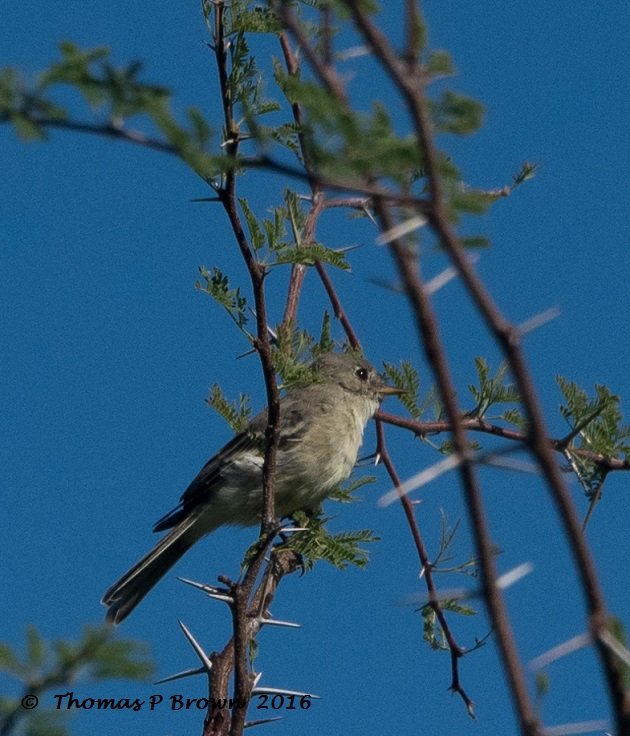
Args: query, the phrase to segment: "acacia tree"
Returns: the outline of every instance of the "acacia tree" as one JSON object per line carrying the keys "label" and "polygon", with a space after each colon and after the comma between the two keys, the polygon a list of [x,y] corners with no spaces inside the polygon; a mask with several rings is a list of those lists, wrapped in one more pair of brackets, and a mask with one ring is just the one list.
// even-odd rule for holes
{"label": "acacia tree", "polygon": [[[419,600],[426,641],[450,654],[451,687],[473,716],[473,696],[459,669],[470,649],[459,642],[456,614],[466,612],[465,597],[475,594],[483,598],[523,735],[543,734],[543,725],[529,690],[502,593],[510,578],[500,577],[481,491],[480,466],[501,463],[516,473],[525,454],[553,498],[586,602],[584,645],[593,646],[599,658],[617,734],[630,733],[630,706],[623,675],[630,658],[609,615],[583,529],[600,499],[609,474],[630,469],[628,429],[622,426],[617,397],[601,385],[593,396],[565,378],[559,381],[564,400],[560,411],[570,427],[563,437],[550,437],[522,349],[523,336],[548,318],[544,314],[519,327],[506,319],[475,271],[469,252],[485,239],[458,235],[460,220],[486,211],[533,175],[535,167],[525,163],[509,185],[489,191],[471,187],[436,142],[450,135],[470,134],[481,125],[482,107],[478,102],[435,85],[453,71],[448,54],[431,49],[418,3],[407,0],[400,20],[404,42],[399,48],[384,35],[372,0],[323,0],[305,3],[204,0],[202,4],[215,60],[222,116],[220,133],[212,132],[218,123],[192,108],[184,124],[170,111],[168,90],[139,80],[140,65],[114,68],[105,49],[85,51],[67,42],[61,46],[62,57],[29,88],[13,70],[5,71],[0,81],[0,121],[12,124],[23,138],[45,138],[53,128],[102,135],[179,157],[200,176],[210,191],[204,200],[224,210],[249,276],[249,285],[236,284],[217,267],[201,268],[198,286],[223,306],[262,365],[268,408],[260,539],[245,555],[245,573],[236,581],[223,576],[218,587],[199,583],[200,590],[228,604],[234,632],[223,648],[209,655],[184,628],[202,665],[190,673],[208,675],[209,708],[204,721],[204,734],[241,733],[247,724],[247,705],[254,694],[268,692],[258,683],[251,656],[260,628],[276,622],[267,613],[281,579],[322,559],[341,567],[366,563],[362,545],[373,539],[370,531],[329,534],[324,516],[295,515],[299,531],[284,532],[274,514],[275,453],[278,444],[279,374],[284,385],[303,378],[302,360],[335,345],[329,310],[335,316],[346,344],[361,350],[361,338],[344,308],[344,294],[335,287],[332,270],[348,268],[355,254],[320,243],[317,229],[330,214],[344,209],[372,222],[383,257],[394,260],[402,296],[409,304],[415,336],[436,382],[433,390],[420,397],[418,369],[411,361],[385,367],[388,378],[404,391],[405,414],[382,410],[376,415],[377,459],[383,463],[395,489],[383,502],[399,501],[426,588]],[[447,528],[439,551],[427,549],[409,494],[447,472],[458,476],[475,550],[470,564],[479,574],[479,589],[456,594],[442,592],[436,579],[440,559],[454,538]],[[461,280],[485,327],[503,353],[504,363],[493,374],[486,359],[476,358],[478,380],[467,400],[458,396],[432,299],[440,283],[454,274]],[[386,439],[392,425],[436,446],[436,464],[405,480],[397,470],[396,445]],[[349,90],[345,63],[353,56],[367,56],[389,86],[387,109],[380,98],[355,100]],[[282,200],[265,202],[268,212],[260,216],[243,195],[243,173],[259,170],[284,181]],[[231,402],[216,385],[208,402],[238,430],[248,419],[247,401]],[[77,119],[54,98],[59,86],[72,86],[94,107],[94,119]],[[283,267],[287,273],[282,319],[271,323],[267,274]],[[422,269],[424,253],[438,246],[451,261],[450,273],[429,281]],[[579,479],[588,500],[587,517],[580,520],[566,481],[567,469]],[[317,305],[302,298],[305,278],[318,278],[325,298]],[[310,694],[278,691],[308,707]],[[301,326],[316,319],[323,325],[315,337]],[[262,38],[274,41],[277,57],[269,59]],[[501,444],[485,445],[487,437],[499,438]],[[141,115],[150,122],[143,129],[136,119]],[[234,708],[218,705],[233,696]],[[345,488],[337,496],[347,498],[351,489]]]}

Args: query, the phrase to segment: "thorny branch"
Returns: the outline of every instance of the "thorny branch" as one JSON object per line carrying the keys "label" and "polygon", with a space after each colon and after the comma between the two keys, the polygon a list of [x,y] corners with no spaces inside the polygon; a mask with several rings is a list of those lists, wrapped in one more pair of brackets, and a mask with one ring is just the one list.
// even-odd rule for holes
{"label": "thorny branch", "polygon": [[[230,585],[230,592],[233,602],[231,606],[233,622],[232,656],[215,660],[215,673],[211,685],[213,695],[222,696],[214,689],[228,682],[230,670],[234,670],[234,695],[236,703],[248,703],[251,696],[252,680],[248,668],[247,649],[250,637],[246,622],[249,599],[266,552],[277,530],[274,507],[275,468],[279,431],[279,391],[276,383],[269,336],[264,287],[265,268],[256,258],[245,233],[236,203],[236,171],[229,167],[221,184],[216,186],[217,195],[225,210],[250,277],[254,296],[257,328],[254,347],[259,354],[267,393],[268,418],[265,433],[265,453],[263,469],[263,504],[260,541],[257,553],[242,582]],[[213,44],[219,79],[224,118],[226,156],[236,159],[240,141],[239,125],[235,118],[232,97],[229,87],[230,62],[228,56],[228,41],[225,25],[225,3],[214,2]],[[220,714],[219,730],[213,731],[213,712],[211,707],[207,717],[205,734],[222,733],[241,734],[245,725],[246,709],[237,707],[233,711],[229,724]]]}
{"label": "thorny branch", "polygon": [[[433,578],[433,567],[419,530],[412,504],[407,496],[400,494],[400,500],[422,567],[421,571],[427,588],[429,598],[427,603],[435,613],[447,643],[451,659],[451,682],[450,689],[461,697],[465,704],[469,715],[474,718],[474,704],[462,686],[460,680],[458,662],[465,652],[455,640],[445,615],[439,603],[439,594]],[[376,418],[377,444],[377,454],[382,461],[395,487],[400,487],[401,481],[387,448],[381,419]]]}
{"label": "thorny branch", "polygon": [[[452,674],[451,689],[459,694],[463,700],[470,715],[473,716],[473,703],[460,683],[458,662],[463,654],[463,649],[458,645],[437,599],[428,556],[417,525],[410,502],[403,496],[401,502],[418,552],[431,602],[431,606],[435,612],[447,642],[451,656]],[[281,15],[283,23],[295,37],[323,84],[338,97],[340,102],[347,104],[344,87],[330,63],[331,54],[329,43],[324,44],[326,53],[322,60],[310,45],[305,34],[287,6],[275,4],[276,9]],[[340,321],[351,344],[356,348],[360,345],[358,337],[355,333],[323,264],[316,262],[316,268],[333,308],[335,315]],[[397,486],[399,480],[390,456],[384,449],[384,438],[381,425],[377,422],[380,450],[391,478]],[[346,207],[367,209],[368,205],[367,200],[354,198],[346,201]],[[298,71],[293,61],[295,57],[287,43],[283,40],[283,49],[289,60],[289,68]],[[382,193],[372,180],[359,183],[359,188],[369,188],[374,193]],[[308,176],[310,182],[318,180],[317,174],[309,171]],[[345,200],[328,200],[332,207]],[[376,202],[387,197],[372,196],[371,201]],[[301,113],[298,105],[297,112],[301,120]],[[319,196],[323,197],[322,191],[318,189]],[[294,116],[297,111],[294,105]]]}
{"label": "thorny branch", "polygon": [[[590,628],[606,676],[615,714],[618,733],[630,733],[630,697],[624,688],[621,663],[603,642],[603,634],[608,633],[608,616],[594,565],[570,495],[548,443],[544,420],[531,377],[522,353],[518,329],[507,322],[476,275],[448,219],[441,184],[438,161],[420,65],[414,64],[410,71],[401,63],[386,37],[378,30],[356,0],[346,0],[356,25],[405,101],[426,162],[426,172],[431,198],[430,224],[442,246],[452,259],[465,285],[506,357],[514,376],[529,423],[528,447],[538,462],[555,502],[574,556],[590,615]],[[499,634],[499,639],[524,733],[535,733],[540,731],[517,669],[517,662],[505,648],[506,643]],[[460,444],[457,438],[458,418],[454,407],[448,407],[449,395],[441,395],[453,427],[456,446]],[[402,244],[394,248],[399,267],[408,269],[410,264],[404,257]],[[421,312],[422,296],[418,281],[409,296],[415,301],[417,310]],[[474,518],[477,510],[472,487],[466,486],[470,511]],[[484,577],[491,614],[494,608],[492,581]],[[473,525],[477,531],[478,543],[483,541],[479,524],[483,519],[473,519]],[[434,363],[440,384],[440,367]],[[496,627],[501,621],[493,616],[493,623]],[[447,383],[442,381],[442,393]]]}
{"label": "thorny branch", "polygon": [[[420,438],[435,434],[440,434],[451,431],[451,421],[421,421],[406,417],[396,415],[380,410],[375,417],[388,424],[409,430]],[[528,441],[528,435],[520,431],[500,426],[479,418],[463,415],[459,420],[462,427],[468,431],[488,434],[526,446]],[[593,463],[603,472],[616,471],[630,471],[630,459],[615,457],[611,457],[583,448],[571,448],[570,453],[575,456]],[[559,454],[565,455],[567,451],[565,438],[558,439],[547,438],[550,447]]]}
{"label": "thorny branch", "polygon": [[[527,445],[537,460],[559,509],[580,573],[590,612],[592,630],[606,674],[621,733],[630,726],[630,707],[622,686],[620,667],[614,656],[601,641],[600,633],[607,630],[607,616],[593,564],[570,497],[558,467],[554,462],[532,382],[520,349],[518,330],[503,318],[465,257],[462,245],[452,230],[445,207],[438,162],[424,89],[424,73],[413,52],[414,36],[409,29],[406,57],[401,61],[385,37],[372,23],[369,17],[355,0],[346,1],[357,28],[405,100],[426,165],[426,175],[430,192],[429,223],[441,244],[452,259],[485,320],[507,357],[520,392],[529,423]],[[459,468],[480,560],[485,598],[499,645],[524,734],[541,734],[541,727],[529,696],[501,595],[497,586],[491,545],[473,462],[467,451],[466,435],[454,397],[455,393],[433,313],[419,275],[419,262],[407,244],[400,239],[393,239],[390,246],[416,317],[419,332],[428,360],[434,371],[451,429],[455,453],[462,459]],[[347,106],[348,102],[343,83],[329,63],[316,53],[287,4],[274,3],[284,25],[297,41],[317,78],[340,103]],[[384,231],[390,231],[397,223],[387,196],[375,196],[372,200]],[[416,21],[415,11],[407,2],[408,22]]]}

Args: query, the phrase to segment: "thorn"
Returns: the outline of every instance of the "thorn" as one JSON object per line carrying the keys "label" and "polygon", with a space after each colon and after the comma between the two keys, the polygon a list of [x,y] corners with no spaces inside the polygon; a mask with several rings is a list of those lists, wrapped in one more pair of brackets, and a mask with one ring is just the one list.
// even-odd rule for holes
{"label": "thorn", "polygon": [[356,45],[349,48],[343,51],[338,52],[336,56],[339,61],[346,61],[350,59],[357,58],[363,56],[368,56],[372,54],[372,51],[370,47],[366,45]]}
{"label": "thorn", "polygon": [[557,726],[545,727],[543,731],[544,736],[564,736],[570,734],[590,733],[608,729],[610,725],[608,721],[601,720],[599,721],[587,721],[561,724]]}
{"label": "thorn", "polygon": [[446,600],[462,600],[475,597],[476,594],[463,588],[452,588],[437,590],[433,593],[414,594],[409,596],[402,600],[400,605],[407,606],[424,606],[430,603],[440,603]]}
{"label": "thorn", "polygon": [[402,286],[398,283],[389,282],[379,278],[372,277],[367,279],[368,282],[387,290],[392,292],[396,294],[403,294],[404,292]]}
{"label": "thorn", "polygon": [[378,506],[382,507],[389,506],[402,495],[407,495],[412,491],[430,483],[441,475],[446,473],[458,466],[462,461],[461,457],[456,454],[453,454],[424,469],[400,485],[382,496],[378,501]]}
{"label": "thorn", "polygon": [[374,465],[376,466],[380,463],[381,459],[381,454],[378,452],[377,452],[374,457]]}
{"label": "thorn", "polygon": [[261,687],[254,687],[252,690],[252,694],[257,694],[261,693],[270,694],[277,694],[289,696],[307,697],[316,699],[320,699],[320,696],[305,692],[289,690],[283,688]]}
{"label": "thorn", "polygon": [[283,627],[294,628],[300,628],[303,626],[297,623],[271,618],[260,617],[258,620],[261,625],[270,625]]}
{"label": "thorn", "polygon": [[170,676],[165,677],[158,680],[153,684],[161,684],[191,676],[194,676],[199,674],[206,673],[206,669],[203,667],[198,667],[200,668],[189,669]]}
{"label": "thorn", "polygon": [[508,458],[495,454],[490,453],[480,455],[477,461],[483,464],[519,472],[539,475],[541,471],[536,464],[512,458]]}
{"label": "thorn", "polygon": [[[449,282],[459,276],[459,271],[453,266],[449,266],[434,277],[425,283],[425,291],[430,297]],[[472,265],[479,261],[479,254],[468,254],[467,257],[468,262]]]}
{"label": "thorn", "polygon": [[277,717],[272,717],[264,719],[260,719],[252,721],[249,721],[244,724],[244,728],[251,728],[256,726],[281,720],[285,720],[283,716],[279,716]]}
{"label": "thorn", "polygon": [[513,568],[509,571],[497,577],[496,582],[497,587],[504,590],[512,585],[522,578],[531,573],[535,566],[530,562],[525,562]]}
{"label": "thorn", "polygon": [[539,327],[557,318],[562,313],[558,307],[552,307],[528,319],[517,327],[518,333],[522,336],[535,330]]}
{"label": "thorn", "polygon": [[[407,495],[412,491],[430,483],[441,475],[457,467],[465,458],[455,453],[437,462],[408,479],[399,486],[392,489],[382,496],[378,501],[378,506],[383,507],[390,505],[402,495]],[[527,462],[516,460],[510,460],[502,458],[503,452],[493,452],[479,453],[474,455],[466,453],[465,459],[474,463],[493,465],[523,472],[539,474],[540,472],[537,467]],[[519,448],[508,447],[504,453],[515,451]]]}
{"label": "thorn", "polygon": [[201,662],[204,670],[208,675],[211,674],[212,664],[203,649],[186,626],[181,620],[178,620],[179,625]]}
{"label": "thorn", "polygon": [[603,630],[598,633],[598,637],[602,643],[604,643],[617,657],[623,661],[626,666],[630,666],[630,651],[615,637],[607,630]]}
{"label": "thorn", "polygon": [[366,455],[361,457],[355,462],[356,467],[361,467],[373,464],[372,463],[373,459],[377,457],[377,452]]}
{"label": "thorn", "polygon": [[[278,340],[278,333],[274,330],[273,330],[268,324],[266,328],[272,343],[277,344]],[[253,317],[257,319],[257,314],[255,309],[251,307],[248,307]],[[247,352],[257,352],[253,350]]]}
{"label": "thorn", "polygon": [[219,594],[209,593],[209,592],[205,594],[210,598],[224,602],[225,602],[229,605],[233,604],[233,599],[229,596],[223,594]]}
{"label": "thorn", "polygon": [[229,604],[233,604],[233,599],[226,590],[181,577],[178,577],[177,579],[191,586],[206,593],[208,597],[225,602]]}
{"label": "thorn", "polygon": [[590,634],[586,633],[582,633],[567,640],[549,649],[545,652],[537,656],[528,663],[528,667],[533,670],[538,670],[557,660],[582,648],[590,645],[592,641]]}
{"label": "thorn", "polygon": [[[422,606],[434,602],[439,603],[446,600],[457,600],[478,598],[484,596],[480,589],[472,590],[468,590],[464,588],[438,589],[433,593],[425,593],[412,595],[403,600],[402,605],[418,605]],[[499,576],[496,581],[497,586],[502,590],[513,584],[533,570],[533,564],[526,562]],[[425,573],[424,565],[419,576],[421,579]]]}
{"label": "thorn", "polygon": [[290,527],[285,527],[280,530],[284,533],[286,532],[290,533],[294,533],[299,532],[306,531],[309,529],[306,527],[298,527],[292,526],[294,527],[288,526]]}
{"label": "thorn", "polygon": [[243,358],[256,353],[256,349],[250,349],[245,352],[240,354],[236,356],[236,359],[239,360]]}
{"label": "thorn", "polygon": [[363,210],[365,214],[372,223],[374,226],[378,227],[378,223],[376,219],[369,208],[367,204],[363,207]]}
{"label": "thorn", "polygon": [[334,249],[334,252],[343,254],[364,247],[364,245],[362,244],[353,244],[355,245],[350,245],[336,249]]}
{"label": "thorn", "polygon": [[376,245],[385,245],[393,240],[404,236],[426,225],[428,221],[427,218],[421,215],[414,215],[401,223],[382,233],[375,240]]}

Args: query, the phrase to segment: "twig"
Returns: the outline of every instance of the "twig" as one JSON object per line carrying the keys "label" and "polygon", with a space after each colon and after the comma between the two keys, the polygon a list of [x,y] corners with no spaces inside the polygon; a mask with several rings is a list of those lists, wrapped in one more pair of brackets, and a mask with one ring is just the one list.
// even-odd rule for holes
{"label": "twig", "polygon": [[[419,530],[413,506],[406,495],[400,495],[400,501],[422,566],[423,576],[428,593],[428,604],[435,614],[448,645],[451,662],[451,682],[450,689],[461,697],[469,714],[474,718],[473,703],[460,683],[458,662],[465,652],[456,642],[445,615],[439,603],[439,594],[433,578],[433,567]],[[382,422],[377,418],[375,422],[377,437],[377,451],[395,487],[400,487],[401,481],[391,459],[386,443]]]}
{"label": "twig", "polygon": [[[431,434],[439,434],[451,431],[452,426],[449,420],[421,421],[408,417],[404,417],[379,410],[376,415],[377,418],[388,424],[409,430],[422,439]],[[483,419],[465,416],[460,419],[461,424],[466,430],[490,435],[526,445],[528,441],[528,435],[522,432],[490,423]],[[630,458],[609,457],[584,448],[571,448],[570,453],[575,456],[593,463],[603,472],[622,471],[630,471]],[[547,438],[550,448],[556,452],[563,455],[567,452],[564,439]]]}

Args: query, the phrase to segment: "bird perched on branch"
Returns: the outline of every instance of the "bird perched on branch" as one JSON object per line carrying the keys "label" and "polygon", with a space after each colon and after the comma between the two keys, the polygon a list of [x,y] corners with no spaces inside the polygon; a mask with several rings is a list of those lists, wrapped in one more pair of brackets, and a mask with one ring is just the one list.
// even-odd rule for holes
{"label": "bird perched on branch", "polygon": [[[374,414],[385,395],[403,393],[399,389],[389,386],[366,359],[354,353],[328,353],[320,356],[311,364],[314,380],[310,385],[290,387],[280,401],[279,435],[275,468],[275,511],[278,519],[298,511],[317,508],[322,500],[350,475],[355,464],[366,424]],[[105,592],[102,601],[108,608],[106,616],[109,622],[120,623],[164,575],[199,539],[223,525],[249,526],[260,523],[263,502],[262,483],[267,415],[264,410],[207,462],[183,494],[177,507],[160,519],[153,528],[157,532],[170,530],[157,545]]]}

